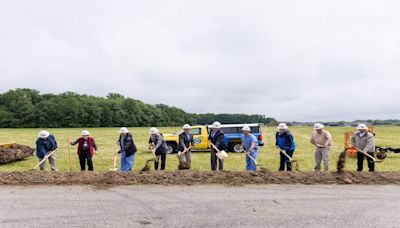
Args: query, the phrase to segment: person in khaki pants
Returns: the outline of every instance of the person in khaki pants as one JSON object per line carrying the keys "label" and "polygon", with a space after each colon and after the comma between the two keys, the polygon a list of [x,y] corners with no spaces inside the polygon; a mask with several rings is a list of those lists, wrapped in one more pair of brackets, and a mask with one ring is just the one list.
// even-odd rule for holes
{"label": "person in khaki pants", "polygon": [[[47,131],[42,131],[39,133],[39,137],[36,142],[36,156],[38,157],[39,161],[41,161],[49,154],[53,151],[57,150],[57,142],[55,139],[54,135],[51,134]],[[54,154],[49,157],[48,158],[50,166],[52,171],[57,171],[56,164],[55,154]],[[45,162],[44,162],[39,166],[41,171],[45,170]]]}
{"label": "person in khaki pants", "polygon": [[181,159],[182,159],[186,162],[186,166],[185,169],[191,169],[191,155],[192,157],[191,151],[194,147],[194,136],[190,133],[191,129],[191,127],[189,124],[185,124],[182,129],[183,129],[183,131],[179,136],[179,141],[178,150],[181,152],[183,152],[188,149],[188,151],[183,155],[181,155]]}
{"label": "person in khaki pants", "polygon": [[332,137],[330,133],[324,129],[324,125],[320,124],[321,123],[316,123],[314,126],[314,131],[311,137],[311,143],[316,146],[315,147],[315,161],[316,165],[315,167],[315,171],[319,172],[321,169],[321,162],[323,159],[324,163],[324,170],[325,172],[329,172],[329,158],[330,150],[332,142]]}

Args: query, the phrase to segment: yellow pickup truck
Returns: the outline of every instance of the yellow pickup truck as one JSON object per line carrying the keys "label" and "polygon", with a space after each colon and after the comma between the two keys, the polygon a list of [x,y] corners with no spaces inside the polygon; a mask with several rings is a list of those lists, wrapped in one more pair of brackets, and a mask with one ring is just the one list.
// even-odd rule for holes
{"label": "yellow pickup truck", "polygon": [[[259,144],[261,146],[263,146],[262,126],[259,124],[231,124],[227,125],[222,125],[221,129],[225,134],[224,141],[228,149],[228,151],[233,152],[242,153],[242,148],[241,144],[242,130],[243,126],[248,126],[251,128],[251,132],[258,138]],[[192,126],[191,132],[194,136],[194,140],[195,144],[194,147],[194,151],[206,151],[211,149],[211,144],[208,138],[210,132],[209,130],[211,126],[199,125],[197,126]],[[181,131],[174,134],[165,134],[163,135],[168,147],[168,153],[172,153],[177,152],[177,149],[179,141],[179,135],[183,132]]]}

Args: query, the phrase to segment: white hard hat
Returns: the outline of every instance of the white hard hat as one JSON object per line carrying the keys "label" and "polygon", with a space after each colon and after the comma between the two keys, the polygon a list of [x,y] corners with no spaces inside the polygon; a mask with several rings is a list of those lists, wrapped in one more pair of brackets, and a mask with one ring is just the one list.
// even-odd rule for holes
{"label": "white hard hat", "polygon": [[216,129],[220,129],[221,127],[221,123],[217,121],[212,124],[212,128]]}
{"label": "white hard hat", "polygon": [[320,123],[316,123],[314,126],[314,130],[320,130],[324,128],[324,127],[325,126]]}
{"label": "white hard hat", "polygon": [[50,134],[48,131],[43,130],[39,132],[39,138],[44,139],[48,138]]}
{"label": "white hard hat", "polygon": [[150,129],[149,134],[154,135],[152,134],[156,134],[160,131],[156,128],[154,127]]}
{"label": "white hard hat", "polygon": [[191,126],[189,124],[185,124],[183,127],[183,130],[187,129],[191,129]]}
{"label": "white hard hat", "polygon": [[278,125],[278,129],[280,130],[284,130],[288,129],[288,127],[286,123],[281,123]]}
{"label": "white hard hat", "polygon": [[364,124],[358,124],[357,129],[360,130],[366,130],[369,128]]}
{"label": "white hard hat", "polygon": [[129,131],[126,127],[122,127],[119,131],[120,134],[124,134],[129,133]]}
{"label": "white hard hat", "polygon": [[250,127],[246,126],[245,125],[242,129],[242,131],[246,131],[250,132],[251,131]]}
{"label": "white hard hat", "polygon": [[89,136],[90,134],[88,130],[84,130],[81,132],[81,136]]}

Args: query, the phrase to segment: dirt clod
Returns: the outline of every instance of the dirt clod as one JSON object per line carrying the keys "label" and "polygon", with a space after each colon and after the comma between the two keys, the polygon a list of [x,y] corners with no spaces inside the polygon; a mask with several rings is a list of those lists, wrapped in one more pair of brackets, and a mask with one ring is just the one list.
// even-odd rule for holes
{"label": "dirt clod", "polygon": [[348,178],[344,178],[343,181],[347,184],[351,184],[354,182],[352,180]]}

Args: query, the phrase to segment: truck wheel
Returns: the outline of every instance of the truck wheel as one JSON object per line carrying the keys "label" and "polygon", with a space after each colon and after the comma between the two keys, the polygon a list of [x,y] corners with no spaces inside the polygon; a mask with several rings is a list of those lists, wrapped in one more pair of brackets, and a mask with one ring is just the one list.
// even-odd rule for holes
{"label": "truck wheel", "polygon": [[233,152],[237,153],[241,153],[243,152],[243,148],[241,144],[240,143],[236,143],[231,145],[231,149],[229,149]]}
{"label": "truck wheel", "polygon": [[176,152],[177,149],[175,145],[170,143],[167,143],[167,149],[168,147],[167,153],[170,154]]}

